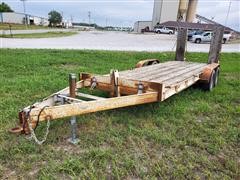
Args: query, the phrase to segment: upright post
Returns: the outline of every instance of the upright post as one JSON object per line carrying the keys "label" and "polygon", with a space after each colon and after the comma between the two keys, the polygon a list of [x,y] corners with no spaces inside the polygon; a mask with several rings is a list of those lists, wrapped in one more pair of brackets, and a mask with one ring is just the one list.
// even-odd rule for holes
{"label": "upright post", "polygon": [[118,70],[111,70],[110,75],[110,81],[112,82],[110,82],[112,86],[112,91],[111,89],[110,96],[113,97],[119,97],[120,95],[120,88],[118,82],[119,75]]}
{"label": "upright post", "polygon": [[216,26],[214,30],[212,39],[211,40],[210,48],[209,52],[208,61],[209,64],[214,63],[218,63],[220,59],[220,54],[222,46],[223,37],[224,31],[224,27],[222,26]]}
{"label": "upright post", "polygon": [[[77,144],[79,140],[77,138],[77,127],[76,116],[72,116],[70,120],[71,130],[71,136],[68,141],[73,144]],[[75,93],[76,87],[76,80],[77,82],[76,75],[74,74],[69,74],[69,95],[71,98],[75,98],[76,96],[76,91]]]}
{"label": "upright post", "polygon": [[175,60],[178,61],[184,61],[185,49],[186,43],[187,33],[187,29],[179,28],[177,38],[177,42],[176,51]]}

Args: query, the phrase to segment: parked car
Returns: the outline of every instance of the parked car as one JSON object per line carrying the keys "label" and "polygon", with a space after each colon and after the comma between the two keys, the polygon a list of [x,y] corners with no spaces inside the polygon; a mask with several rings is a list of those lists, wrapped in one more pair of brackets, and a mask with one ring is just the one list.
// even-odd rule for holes
{"label": "parked car", "polygon": [[155,33],[161,34],[159,33],[169,34],[173,34],[173,30],[172,30],[168,28],[164,27],[162,28],[155,28],[154,32],[155,30]]}
{"label": "parked car", "polygon": [[187,40],[190,41],[191,41],[192,37],[195,35],[199,35],[203,33],[205,31],[198,30],[196,31],[192,31],[188,32],[188,35]]}
{"label": "parked car", "polygon": [[[197,43],[206,42],[210,42],[213,35],[213,33],[211,32],[205,32],[199,35],[193,35],[192,40],[192,42]],[[224,34],[223,36],[223,40],[221,41],[225,44],[229,39],[231,37],[227,34]]]}

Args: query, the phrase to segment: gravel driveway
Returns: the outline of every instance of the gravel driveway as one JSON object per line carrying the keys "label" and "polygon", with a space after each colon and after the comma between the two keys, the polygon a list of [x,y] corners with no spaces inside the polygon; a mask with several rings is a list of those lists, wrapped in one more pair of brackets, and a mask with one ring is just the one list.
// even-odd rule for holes
{"label": "gravel driveway", "polygon": [[[143,34],[131,34],[124,32],[112,32],[92,31],[89,32],[79,32],[79,34],[67,37],[50,38],[32,39],[18,39],[4,38],[0,38],[0,44],[1,48],[35,48],[40,49],[44,48],[61,49],[81,49],[104,50],[109,50],[132,51],[147,51],[151,52],[158,51],[160,52],[165,51],[175,51],[176,35]],[[187,44],[187,51],[192,52],[209,52],[209,44],[197,44],[189,42]],[[240,44],[230,44],[226,43],[228,44],[223,44],[222,51],[225,52],[240,52]]]}

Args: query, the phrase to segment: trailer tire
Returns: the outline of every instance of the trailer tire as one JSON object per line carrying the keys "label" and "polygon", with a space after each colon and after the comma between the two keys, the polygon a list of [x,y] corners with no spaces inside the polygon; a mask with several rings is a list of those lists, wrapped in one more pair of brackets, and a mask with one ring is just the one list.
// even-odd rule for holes
{"label": "trailer tire", "polygon": [[213,87],[214,89],[215,83],[215,70],[213,70],[210,77],[209,76],[209,81],[207,83],[203,83],[201,86],[203,90],[208,91],[212,91]]}
{"label": "trailer tire", "polygon": [[215,70],[214,81],[214,87],[217,86],[218,82],[219,75],[220,71],[218,66]]}
{"label": "trailer tire", "polygon": [[158,63],[160,62],[156,60],[152,62],[151,63],[150,65],[160,64]]}

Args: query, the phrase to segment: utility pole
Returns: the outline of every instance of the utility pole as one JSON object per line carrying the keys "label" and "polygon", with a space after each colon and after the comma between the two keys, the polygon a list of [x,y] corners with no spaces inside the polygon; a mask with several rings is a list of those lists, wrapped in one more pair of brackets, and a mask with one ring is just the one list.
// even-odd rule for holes
{"label": "utility pole", "polygon": [[69,25],[72,27],[73,27],[73,15],[71,15],[71,21]]}
{"label": "utility pole", "polygon": [[91,18],[91,11],[88,11],[88,15],[89,25],[90,28]]}
{"label": "utility pole", "polygon": [[25,18],[25,23],[27,29],[27,27],[28,21],[26,13],[26,9],[25,2],[27,0],[19,0],[23,2],[23,7]]}
{"label": "utility pole", "polygon": [[64,20],[63,16],[63,14],[64,16],[63,11],[61,11],[62,20],[61,25],[62,28],[64,28]]}
{"label": "utility pole", "polygon": [[61,15],[63,19],[63,14],[64,16],[63,12],[64,11],[61,11]]}
{"label": "utility pole", "polygon": [[228,10],[225,22],[225,26],[227,26],[227,23],[230,11],[231,7],[231,2],[232,4],[231,0],[229,2]]}

